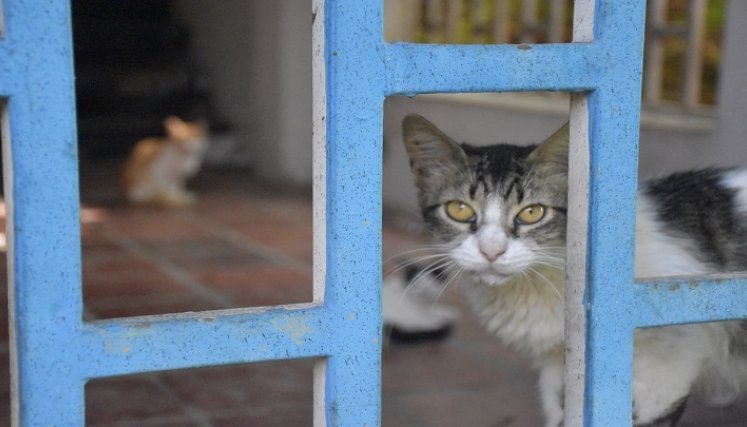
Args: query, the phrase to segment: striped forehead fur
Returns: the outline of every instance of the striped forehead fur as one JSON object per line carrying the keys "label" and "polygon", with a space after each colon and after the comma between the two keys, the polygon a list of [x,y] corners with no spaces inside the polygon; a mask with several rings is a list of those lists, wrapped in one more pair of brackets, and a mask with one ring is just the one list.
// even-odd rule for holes
{"label": "striped forehead fur", "polygon": [[515,189],[521,194],[521,186],[516,186],[518,179],[525,174],[525,165],[523,161],[536,146],[529,146],[524,147],[505,144],[499,144],[478,147],[462,144],[461,146],[469,160],[471,173],[473,178],[469,188],[470,197],[474,197],[480,185],[485,193],[496,191],[502,188],[504,192],[502,197],[506,197],[509,192]]}

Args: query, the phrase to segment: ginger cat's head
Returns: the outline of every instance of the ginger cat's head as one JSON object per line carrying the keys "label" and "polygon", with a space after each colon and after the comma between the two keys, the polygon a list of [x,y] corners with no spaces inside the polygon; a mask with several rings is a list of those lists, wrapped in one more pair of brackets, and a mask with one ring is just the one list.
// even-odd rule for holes
{"label": "ginger cat's head", "polygon": [[168,139],[180,142],[206,138],[207,133],[207,125],[203,120],[187,122],[176,116],[169,116],[164,121],[164,126]]}

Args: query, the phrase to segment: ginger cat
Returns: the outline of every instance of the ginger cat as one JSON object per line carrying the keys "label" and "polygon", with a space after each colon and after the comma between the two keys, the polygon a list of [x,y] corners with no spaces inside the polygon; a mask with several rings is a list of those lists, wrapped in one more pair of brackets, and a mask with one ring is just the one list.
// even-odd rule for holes
{"label": "ginger cat", "polygon": [[207,126],[204,122],[188,122],[174,116],[164,119],[165,138],[149,137],[138,142],[124,165],[121,183],[129,202],[141,205],[153,205],[165,207],[184,207],[193,204],[196,200],[195,195],[186,189],[186,181],[200,169],[208,145]]}

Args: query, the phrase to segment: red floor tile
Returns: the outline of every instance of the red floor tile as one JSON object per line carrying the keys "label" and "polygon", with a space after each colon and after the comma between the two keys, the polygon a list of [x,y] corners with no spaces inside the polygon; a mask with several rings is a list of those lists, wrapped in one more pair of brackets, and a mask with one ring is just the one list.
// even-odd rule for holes
{"label": "red floor tile", "polygon": [[171,418],[188,421],[190,417],[186,414],[184,405],[176,398],[170,389],[158,386],[152,379],[156,377],[152,374],[95,380],[86,385],[86,425],[111,425],[117,422],[127,421],[144,423],[148,419],[156,417],[167,419]]}
{"label": "red floor tile", "polygon": [[180,400],[187,403],[190,407],[207,413],[226,411],[230,412],[239,409],[262,408],[257,410],[273,412],[274,408],[281,409],[291,405],[311,409],[313,400],[312,392],[313,360],[296,360],[292,361],[261,363],[221,367],[204,368],[162,373],[163,382],[174,390]]}

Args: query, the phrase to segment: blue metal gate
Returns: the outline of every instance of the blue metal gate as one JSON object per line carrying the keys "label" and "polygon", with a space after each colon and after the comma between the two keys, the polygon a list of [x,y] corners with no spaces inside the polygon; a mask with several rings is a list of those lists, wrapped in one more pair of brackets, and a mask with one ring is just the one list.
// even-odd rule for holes
{"label": "blue metal gate", "polygon": [[383,41],[382,0],[317,0],[313,1],[315,110],[315,302],[305,305],[140,317],[116,321],[82,322],[77,158],[69,2],[65,0],[3,0],[0,47],[0,94],[3,98],[3,156],[8,213],[13,419],[19,425],[83,425],[84,383],[91,378],[179,368],[297,358],[318,358],[315,374],[315,425],[378,426],[380,422],[380,255],[382,102],[391,94],[548,90],[573,92],[571,214],[580,220],[571,234],[567,323],[569,365],[566,425],[614,426],[630,424],[632,340],[635,327],[742,317],[747,315],[745,282],[727,279],[717,283],[635,284],[633,280],[633,241],[644,0],[577,0],[574,43],[550,45],[418,45]]}

